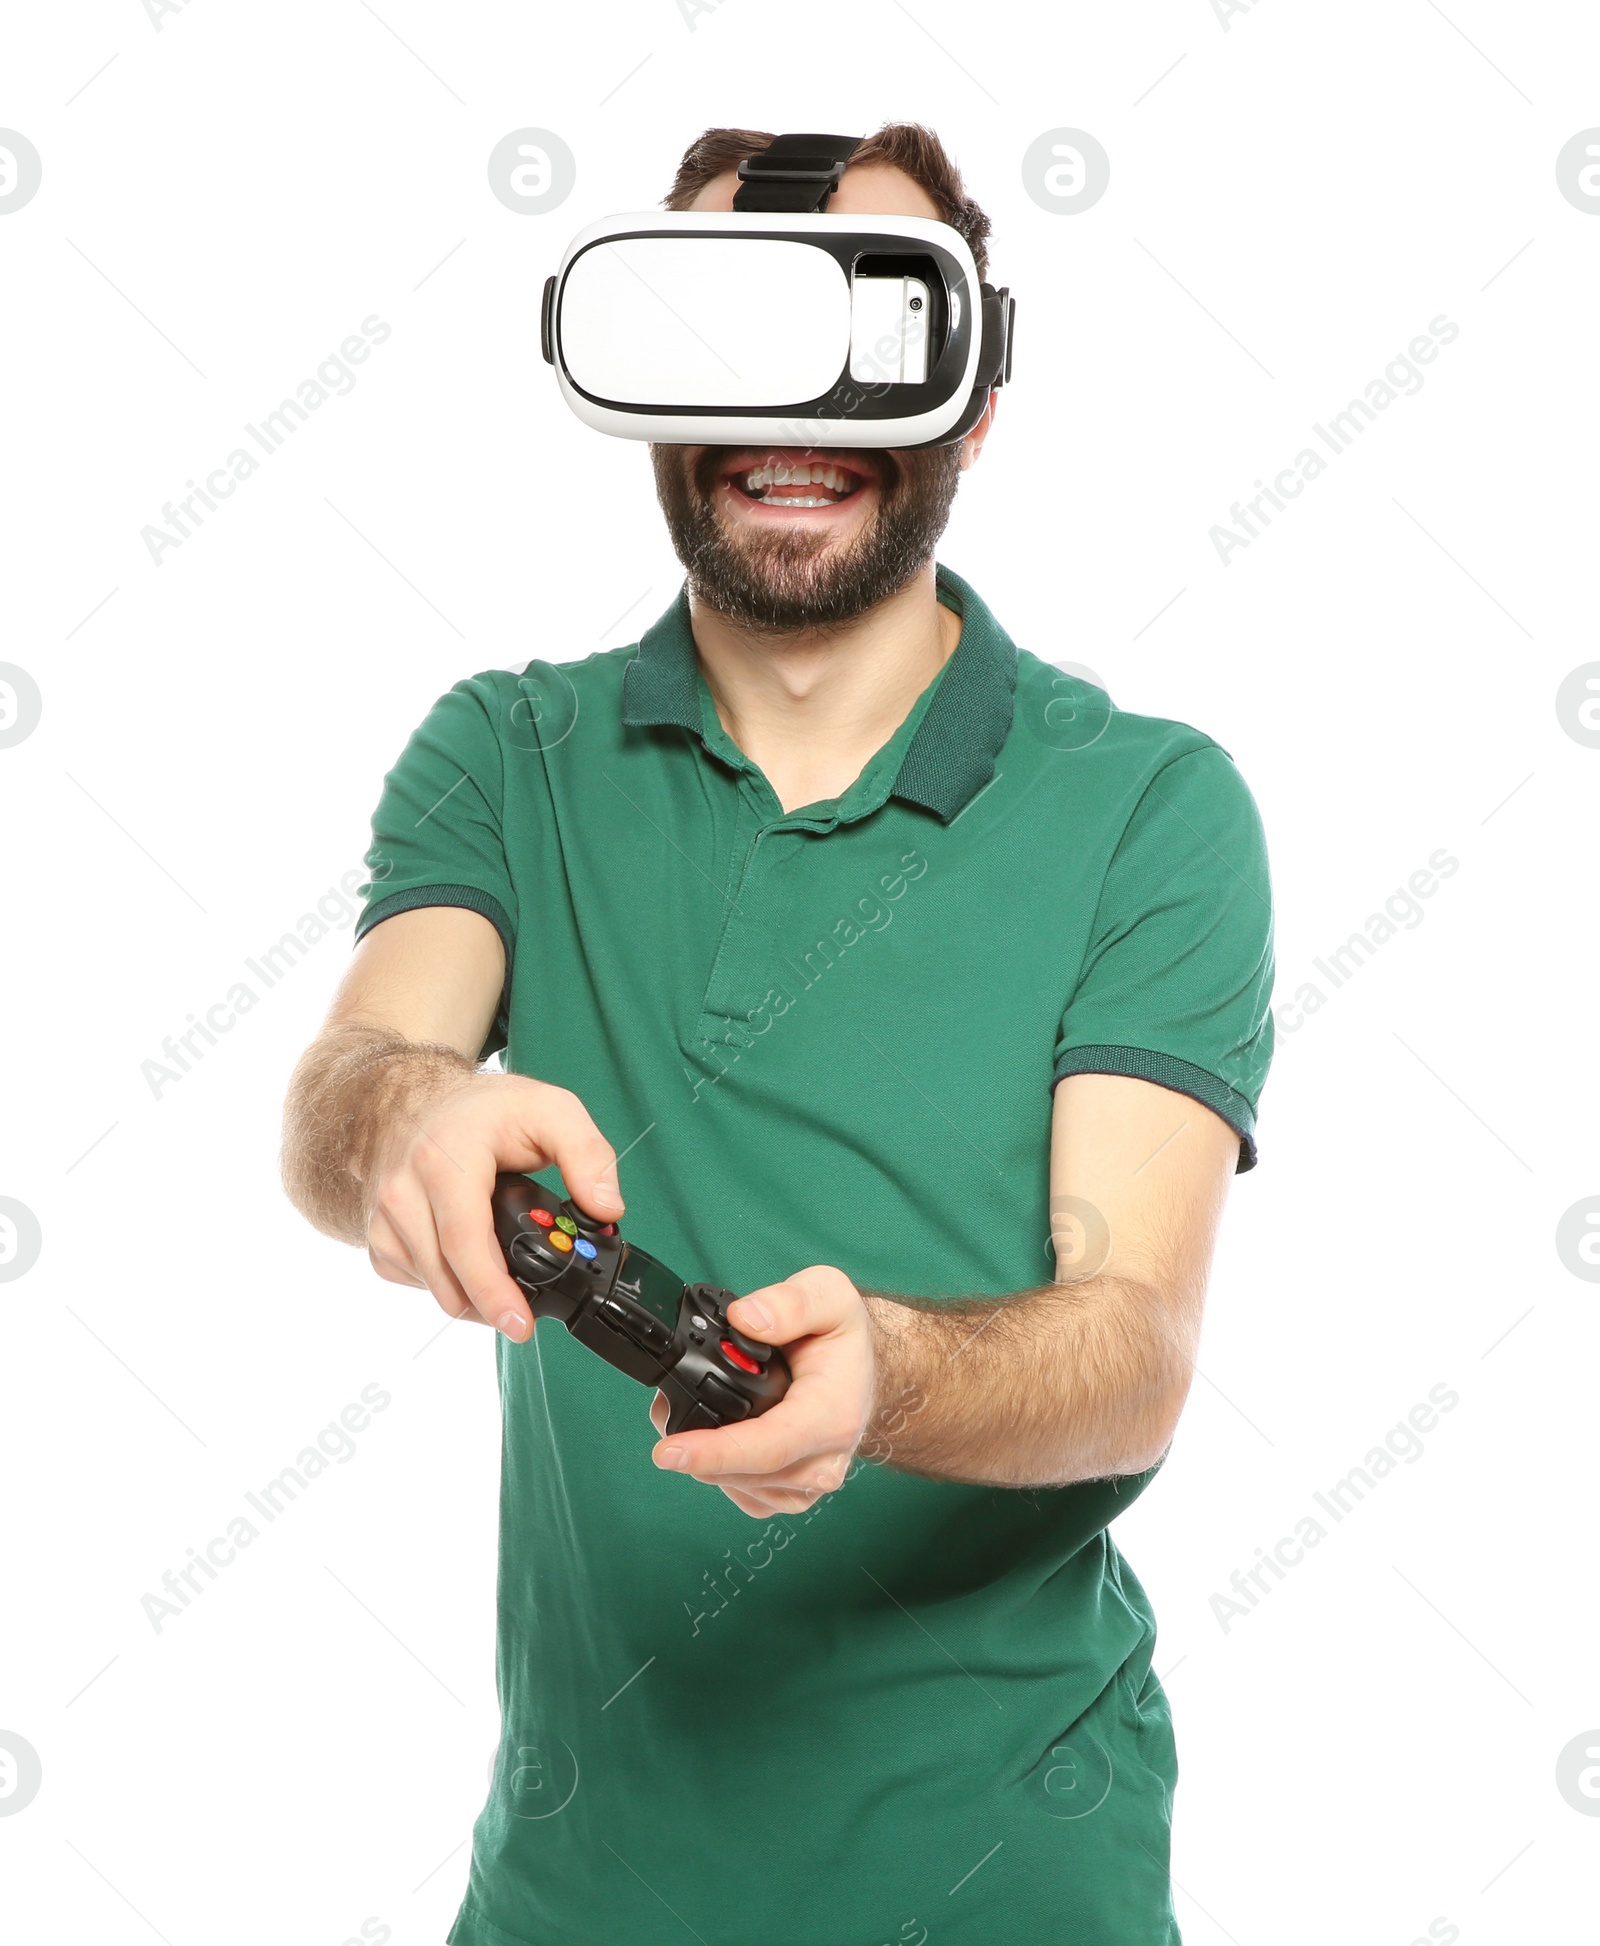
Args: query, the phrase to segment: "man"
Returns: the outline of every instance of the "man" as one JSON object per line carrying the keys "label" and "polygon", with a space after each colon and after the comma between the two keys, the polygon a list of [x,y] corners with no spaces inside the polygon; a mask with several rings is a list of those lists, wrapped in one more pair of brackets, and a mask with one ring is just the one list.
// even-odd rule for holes
{"label": "man", "polygon": [[[1213,1239],[1230,1175],[1254,1164],[1253,1114],[1270,1054],[1271,919],[1265,850],[1253,802],[1225,752],[1193,728],[1113,711],[1105,695],[1016,649],[972,587],[933,558],[955,490],[991,430],[995,403],[957,446],[906,451],[651,448],[658,493],[687,582],[640,643],[569,665],[475,675],[440,699],[385,782],[355,962],[289,1094],[284,1179],[307,1217],[455,1315],[495,1325],[504,1426],[498,1668],[504,1734],[454,1946],[610,1946],[696,1937],[706,1946],[872,1946],[880,1940],[1140,1946],[1177,1941],[1167,1870],[1174,1750],[1146,1597],[1105,1531],[1161,1464],[1189,1387]],[[759,1420],[652,1441],[638,1388],[548,1322],[537,1332],[493,1240],[489,1191],[499,1169],[541,1172],[599,1219],[625,1216],[624,1233],[680,1272],[746,1293],[729,1313],[744,1333],[787,1350],[793,1389]],[[928,131],[891,125],[855,152],[830,209],[939,217],[964,229],[983,275],[986,223]],[[731,209],[737,161],[772,138],[713,129],[687,153],[669,206]]]}

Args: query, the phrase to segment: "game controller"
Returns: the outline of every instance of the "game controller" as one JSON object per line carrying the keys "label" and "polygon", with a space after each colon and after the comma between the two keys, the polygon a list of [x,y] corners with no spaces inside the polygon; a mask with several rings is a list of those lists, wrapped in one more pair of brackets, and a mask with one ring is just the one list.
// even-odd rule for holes
{"label": "game controller", "polygon": [[792,1377],[782,1351],[744,1336],[725,1317],[735,1293],[707,1284],[687,1285],[658,1260],[621,1239],[616,1225],[594,1218],[523,1174],[501,1173],[493,1194],[494,1223],[509,1271],[526,1296],[535,1317],[555,1317],[580,1342],[637,1382],[659,1388],[669,1403],[666,1433],[723,1426],[767,1411],[784,1397]]}

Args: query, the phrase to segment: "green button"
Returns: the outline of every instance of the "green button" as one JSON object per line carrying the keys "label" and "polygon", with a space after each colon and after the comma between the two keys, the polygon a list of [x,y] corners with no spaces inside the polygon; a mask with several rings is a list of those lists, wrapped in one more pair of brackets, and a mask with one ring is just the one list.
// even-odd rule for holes
{"label": "green button", "polygon": [[556,1217],[556,1227],[571,1236],[577,1236],[577,1227],[575,1221],[566,1215]]}

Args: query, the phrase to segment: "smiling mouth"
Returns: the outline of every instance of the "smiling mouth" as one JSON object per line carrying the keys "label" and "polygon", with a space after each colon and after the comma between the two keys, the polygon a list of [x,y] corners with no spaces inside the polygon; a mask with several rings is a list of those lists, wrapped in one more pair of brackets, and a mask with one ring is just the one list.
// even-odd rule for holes
{"label": "smiling mouth", "polygon": [[876,482],[876,475],[858,458],[817,457],[801,450],[775,450],[762,453],[742,452],[720,471],[718,483],[727,487],[735,500],[786,514],[810,512],[836,507]]}

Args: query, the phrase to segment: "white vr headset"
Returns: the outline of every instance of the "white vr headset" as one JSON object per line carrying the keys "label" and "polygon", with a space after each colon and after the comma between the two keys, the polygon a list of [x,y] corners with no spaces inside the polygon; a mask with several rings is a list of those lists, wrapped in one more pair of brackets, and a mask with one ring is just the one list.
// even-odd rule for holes
{"label": "white vr headset", "polygon": [[740,163],[733,212],[642,212],[605,217],[577,234],[544,290],[540,344],[570,408],[588,425],[612,436],[670,444],[908,448],[954,444],[979,421],[991,393],[1010,378],[1015,301],[979,279],[969,245],[952,225],[915,216],[829,216],[825,207],[861,138],[791,133]]}

